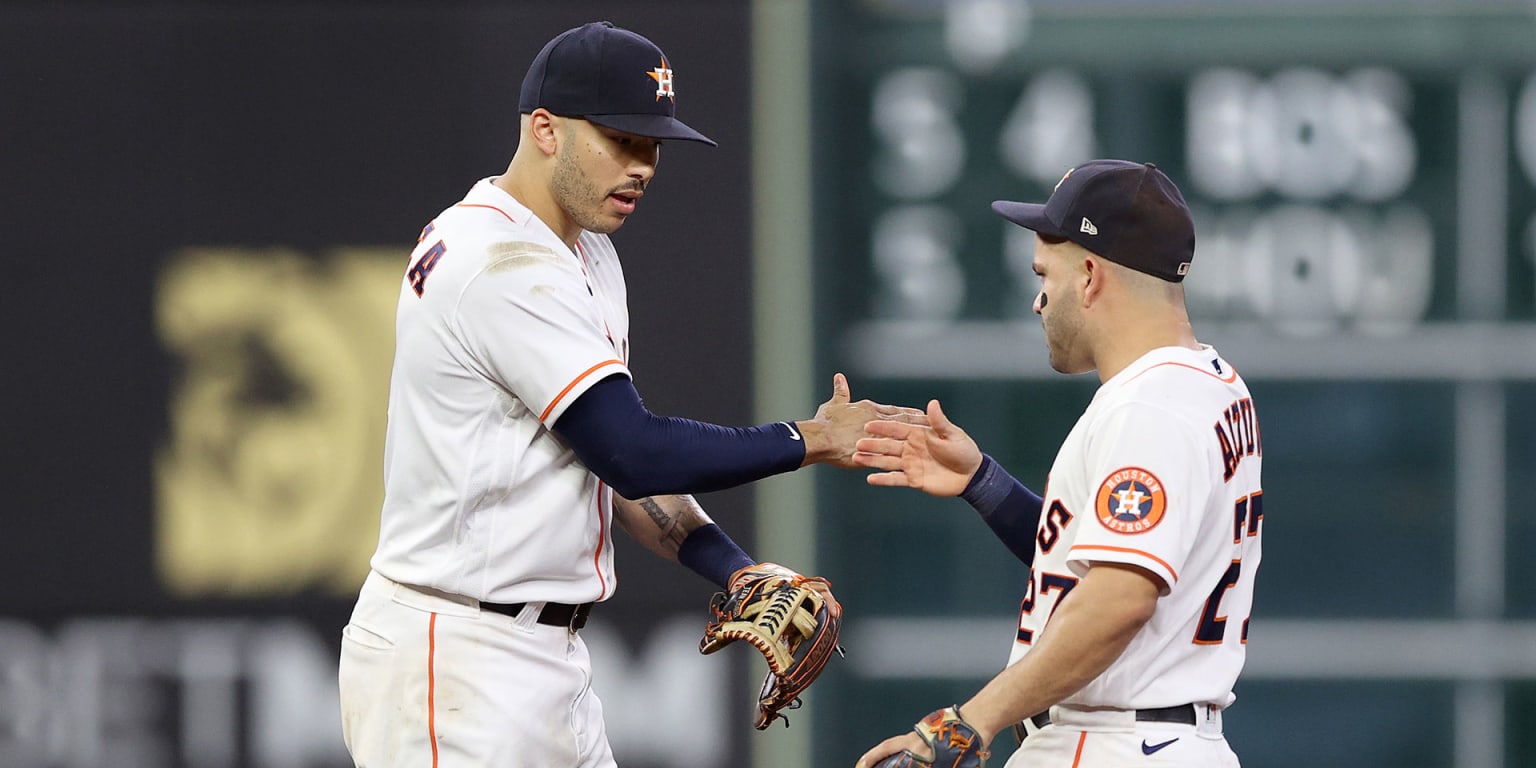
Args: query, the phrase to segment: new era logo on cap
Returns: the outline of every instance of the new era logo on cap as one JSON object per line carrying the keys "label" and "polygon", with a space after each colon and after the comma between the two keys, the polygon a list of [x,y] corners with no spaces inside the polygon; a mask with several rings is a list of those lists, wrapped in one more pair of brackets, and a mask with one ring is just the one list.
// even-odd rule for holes
{"label": "new era logo on cap", "polygon": [[1080,164],[1066,173],[1044,204],[995,200],[991,207],[1004,218],[1046,236],[1070,240],[1105,259],[1171,282],[1182,282],[1191,265],[1195,242],[1194,230],[1188,207],[1174,183],[1155,164],[1106,159]]}
{"label": "new era logo on cap", "polygon": [[525,115],[541,108],[557,115],[579,117],[607,127],[645,137],[693,141],[715,145],[712,140],[676,119],[675,70],[659,47],[641,35],[606,22],[594,22],[567,31],[552,39],[536,56],[523,81],[519,99],[519,111]]}

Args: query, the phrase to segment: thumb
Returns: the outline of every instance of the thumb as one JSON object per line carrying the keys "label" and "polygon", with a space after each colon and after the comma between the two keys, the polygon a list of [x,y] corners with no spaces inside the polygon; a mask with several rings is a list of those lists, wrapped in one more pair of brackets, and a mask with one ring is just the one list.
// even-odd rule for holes
{"label": "thumb", "polygon": [[831,402],[839,405],[848,403],[851,399],[849,384],[846,377],[841,373],[835,373],[833,380],[833,394]]}
{"label": "thumb", "polygon": [[946,438],[952,436],[960,431],[945,415],[938,400],[934,399],[928,403],[927,410],[930,425],[941,438]]}

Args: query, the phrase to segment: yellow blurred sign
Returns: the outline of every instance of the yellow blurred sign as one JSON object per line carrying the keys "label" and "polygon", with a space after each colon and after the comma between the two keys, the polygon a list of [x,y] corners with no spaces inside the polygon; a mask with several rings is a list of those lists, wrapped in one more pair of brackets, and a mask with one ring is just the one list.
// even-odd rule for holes
{"label": "yellow blurred sign", "polygon": [[382,500],[382,457],[396,305],[405,255],[398,249],[337,248],[318,260],[288,249],[200,248],[181,251],[160,277],[156,319],[163,345],[180,363],[169,400],[169,433],[155,461],[157,567],[166,590],[178,595],[256,597],[315,590],[349,595],[360,585],[377,540],[378,513]]}

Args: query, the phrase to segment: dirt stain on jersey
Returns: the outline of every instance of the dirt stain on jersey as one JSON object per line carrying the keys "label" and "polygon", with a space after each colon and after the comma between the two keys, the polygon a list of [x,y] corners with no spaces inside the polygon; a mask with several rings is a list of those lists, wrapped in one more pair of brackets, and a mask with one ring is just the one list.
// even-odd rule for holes
{"label": "dirt stain on jersey", "polygon": [[549,262],[559,262],[562,257],[553,250],[540,244],[529,242],[504,242],[490,245],[487,249],[487,268],[489,272],[505,272]]}

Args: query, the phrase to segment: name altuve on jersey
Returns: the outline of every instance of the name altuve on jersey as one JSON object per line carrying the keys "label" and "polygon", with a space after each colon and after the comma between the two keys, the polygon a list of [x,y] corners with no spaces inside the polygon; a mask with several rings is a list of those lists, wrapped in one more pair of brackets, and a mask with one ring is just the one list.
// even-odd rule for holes
{"label": "name altuve on jersey", "polygon": [[1261,438],[1251,397],[1245,397],[1235,401],[1224,410],[1222,418],[1213,425],[1223,456],[1223,481],[1230,481],[1242,460],[1247,457],[1263,455]]}

